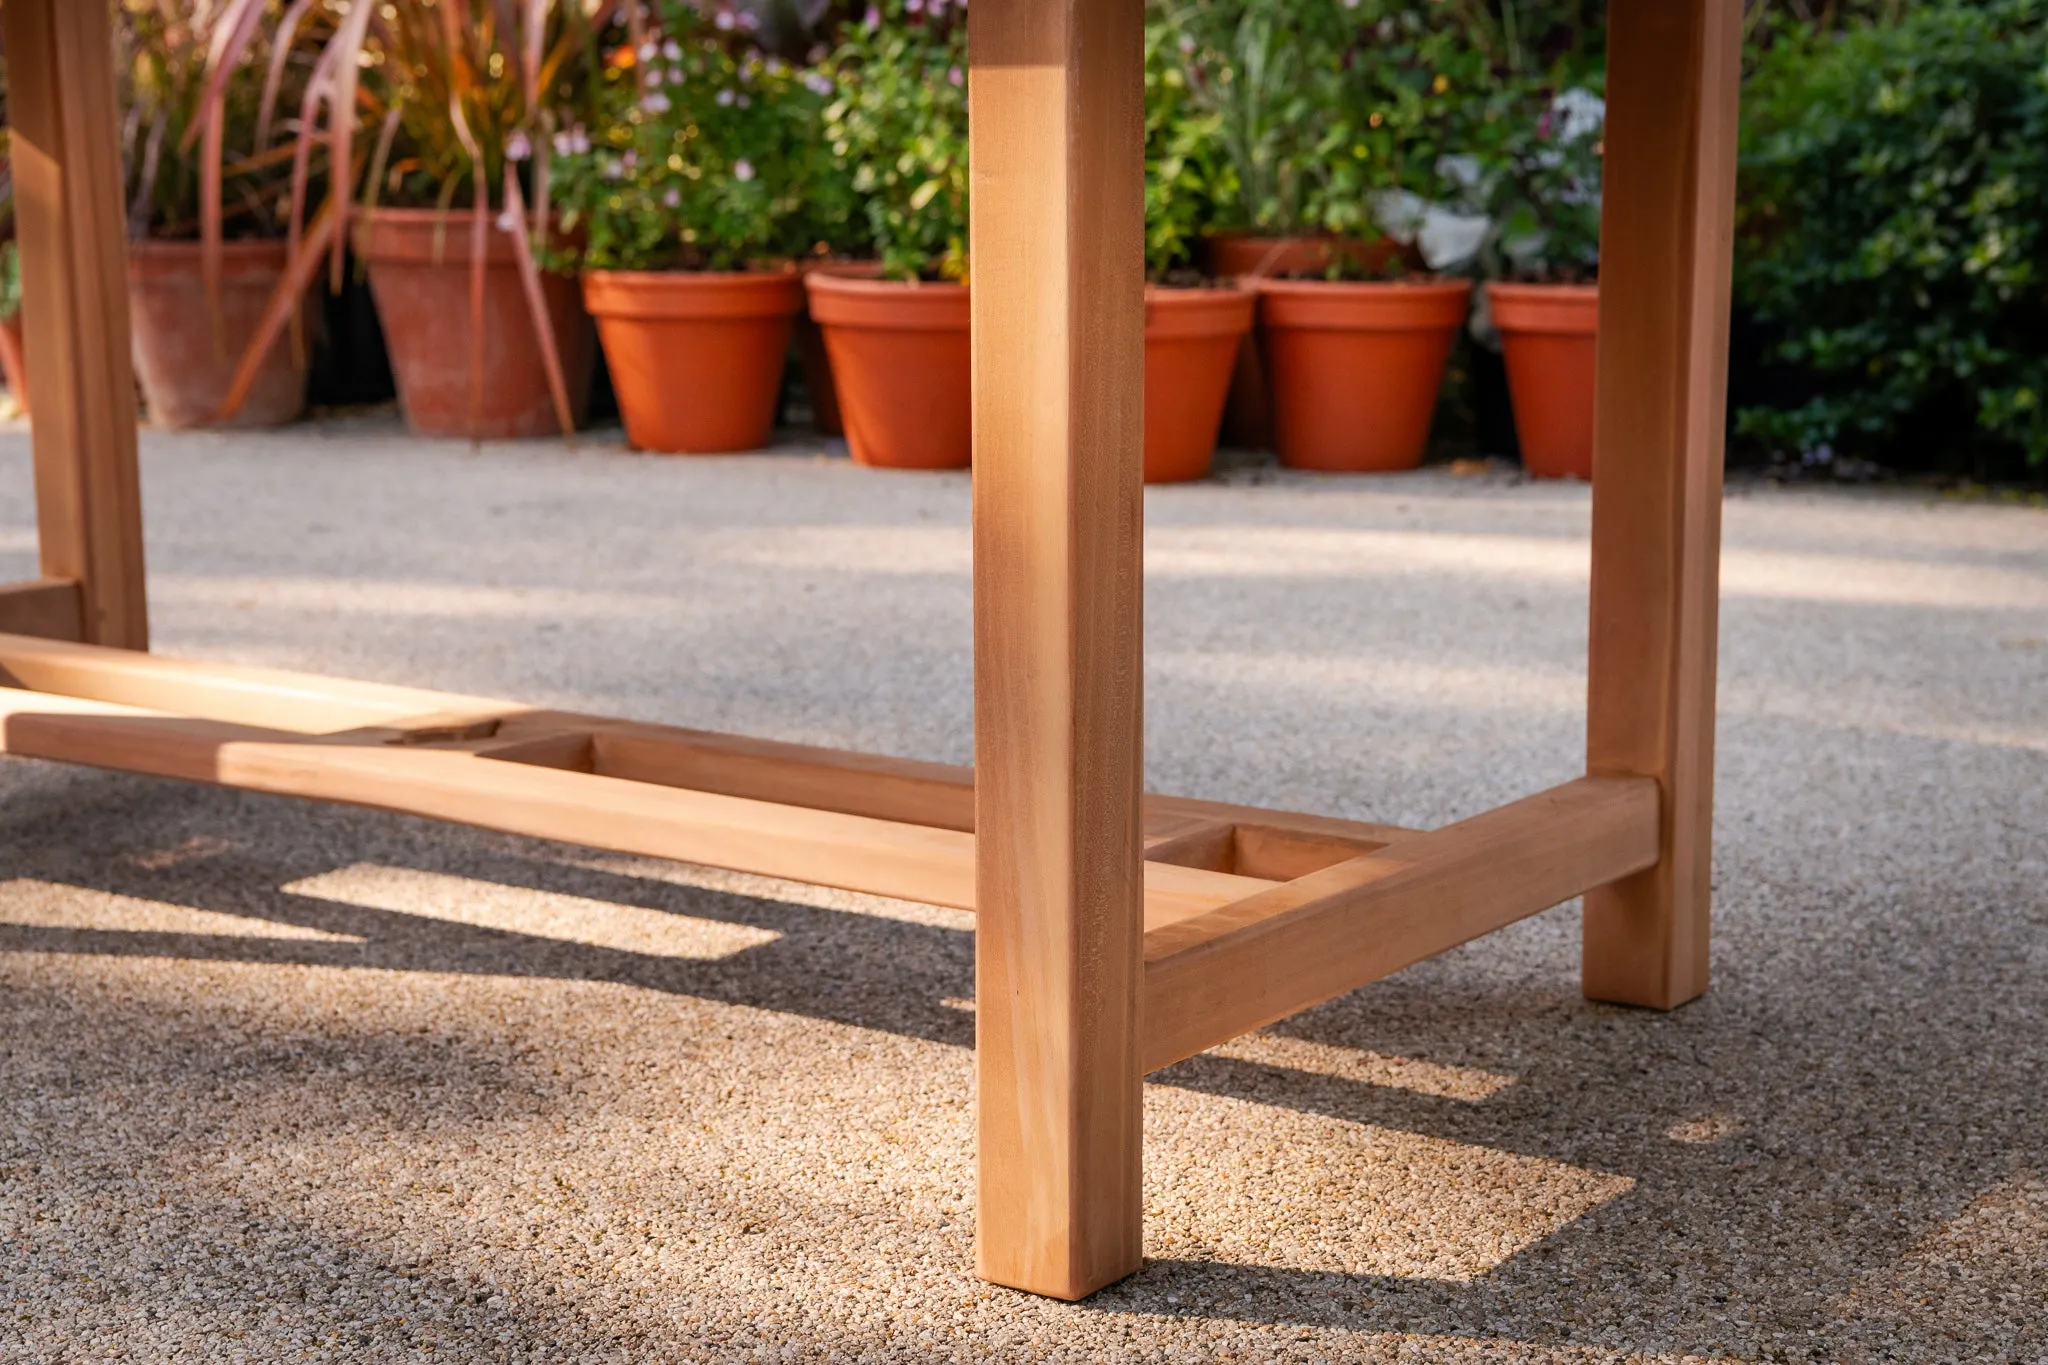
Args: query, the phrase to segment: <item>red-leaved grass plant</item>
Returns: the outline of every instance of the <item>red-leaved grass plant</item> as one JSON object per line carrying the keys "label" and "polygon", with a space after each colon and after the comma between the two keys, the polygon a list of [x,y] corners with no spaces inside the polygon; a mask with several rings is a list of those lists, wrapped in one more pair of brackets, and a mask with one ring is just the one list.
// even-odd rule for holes
{"label": "red-leaved grass plant", "polygon": [[[559,422],[566,436],[574,425],[566,378],[550,325],[534,247],[549,225],[546,157],[534,154],[574,119],[580,91],[596,70],[591,36],[613,19],[620,0],[295,0],[275,24],[273,45],[323,9],[332,23],[303,89],[293,144],[288,226],[291,262],[222,409],[230,413],[245,397],[263,353],[296,313],[296,301],[326,263],[332,288],[339,286],[350,214],[386,204],[434,208],[466,223],[471,239],[471,391],[473,420],[482,385],[485,263],[490,232],[510,235]],[[242,60],[276,0],[216,0],[225,37],[208,62],[214,81]],[[328,173],[321,204],[310,212],[314,152],[324,149]]]}

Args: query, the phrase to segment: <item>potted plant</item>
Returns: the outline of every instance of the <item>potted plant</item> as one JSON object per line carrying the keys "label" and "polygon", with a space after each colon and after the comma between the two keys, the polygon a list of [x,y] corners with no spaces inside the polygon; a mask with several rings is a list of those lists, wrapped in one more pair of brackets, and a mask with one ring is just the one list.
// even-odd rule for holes
{"label": "potted plant", "polygon": [[832,155],[851,167],[853,189],[864,198],[867,227],[881,263],[881,278],[865,278],[826,270],[805,275],[811,314],[823,331],[853,459],[864,464],[908,468],[966,468],[971,456],[971,360],[967,254],[966,33],[964,6],[956,0],[878,0],[849,31],[822,71],[836,91],[825,115],[823,138]]}
{"label": "potted plant", "polygon": [[[294,420],[305,408],[307,351],[301,327],[252,351],[269,299],[285,276],[293,144],[277,111],[302,97],[330,17],[324,9],[289,8],[278,0],[237,0],[222,4],[125,0],[119,12],[125,182],[131,240],[128,262],[133,352],[146,410],[157,426],[271,426]],[[221,410],[245,354],[251,371],[247,393],[231,414]]]}
{"label": "potted plant", "polygon": [[1575,87],[1544,101],[1540,112],[1519,122],[1490,181],[1496,245],[1490,255],[1496,279],[1485,286],[1491,322],[1501,341],[1524,468],[1534,477],[1592,479],[1603,101],[1593,92]]}
{"label": "potted plant", "polygon": [[[557,247],[543,147],[568,128],[597,67],[593,35],[610,23],[619,0],[546,0],[467,7],[467,19],[437,0],[385,0],[345,8],[318,61],[298,120],[292,219],[293,255],[285,287],[302,287],[324,262],[338,287],[345,241],[364,265],[390,352],[400,403],[410,429],[423,434],[502,438],[573,432],[587,400],[595,338],[574,280],[540,268],[540,253]],[[314,144],[331,145],[331,164],[351,173],[331,176],[325,205],[308,219],[302,169]],[[284,309],[274,293],[264,327],[282,328]]]}
{"label": "potted plant", "polygon": [[555,144],[563,228],[578,244],[585,302],[598,326],[629,440],[638,449],[671,452],[715,452],[758,449],[771,437],[782,371],[804,289],[793,262],[808,248],[805,208],[817,126],[829,83],[754,44],[747,25],[726,11],[722,23],[683,0],[662,0],[629,45],[614,51],[597,96],[593,129],[558,134]]}
{"label": "potted plant", "polygon": [[1255,314],[1256,294],[1234,286],[1218,287],[1194,266],[1202,230],[1214,216],[1216,195],[1235,190],[1230,170],[1215,150],[1220,117],[1192,106],[1174,26],[1156,21],[1147,25],[1146,104],[1147,118],[1144,477],[1147,482],[1173,482],[1204,478],[1210,467],[1234,368]]}
{"label": "potted plant", "polygon": [[1275,445],[1284,463],[1297,468],[1351,472],[1412,469],[1422,458],[1449,354],[1469,309],[1470,282],[1423,273],[1411,244],[1417,207],[1445,193],[1447,151],[1464,136],[1470,101],[1461,83],[1477,84],[1483,65],[1453,16],[1404,8],[1374,18],[1345,6],[1311,10],[1325,35],[1299,45],[1315,76],[1308,84],[1319,102],[1294,112],[1323,133],[1315,148],[1301,153],[1322,190],[1320,221],[1331,229],[1397,243],[1375,256],[1333,254],[1322,268],[1277,273],[1259,280],[1262,352],[1272,390]]}
{"label": "potted plant", "polygon": [[[1382,111],[1368,109],[1353,127],[1348,70],[1360,57],[1400,36],[1400,28],[1383,35],[1359,8],[1336,3],[1302,6],[1275,0],[1238,0],[1225,4],[1183,2],[1168,6],[1165,22],[1178,52],[1191,106],[1214,116],[1215,140],[1228,176],[1219,183],[1218,214],[1204,242],[1209,273],[1224,279],[1337,275],[1376,277],[1393,273],[1410,258],[1405,246],[1373,224],[1367,192],[1395,131]],[[1225,416],[1224,437],[1231,444],[1265,449],[1275,441],[1271,394],[1261,349],[1248,346],[1240,349]]]}

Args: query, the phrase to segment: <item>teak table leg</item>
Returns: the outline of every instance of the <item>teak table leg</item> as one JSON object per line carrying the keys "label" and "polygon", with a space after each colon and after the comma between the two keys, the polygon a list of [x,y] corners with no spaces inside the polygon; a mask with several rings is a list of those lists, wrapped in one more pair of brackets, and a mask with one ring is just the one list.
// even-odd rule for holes
{"label": "teak table leg", "polygon": [[1741,0],[1614,0],[1610,13],[1594,492],[1588,770],[1592,775],[1656,777],[1663,797],[1658,865],[1585,897],[1583,986],[1596,999],[1669,1009],[1701,994],[1707,987],[1719,549],[1740,41]]}
{"label": "teak table leg", "polygon": [[1077,1299],[1141,1265],[1141,1078],[1137,1032],[1141,955],[1141,535],[1143,116],[1141,0],[978,0],[971,11],[977,893],[978,1269],[985,1279],[1051,1296]]}
{"label": "teak table leg", "polygon": [[130,350],[125,240],[109,5],[67,0],[17,0],[1,8],[8,57],[13,168],[24,293],[23,318],[31,397],[37,510],[43,578],[77,582],[82,594],[82,637],[90,643],[139,649],[147,647],[134,385]]}

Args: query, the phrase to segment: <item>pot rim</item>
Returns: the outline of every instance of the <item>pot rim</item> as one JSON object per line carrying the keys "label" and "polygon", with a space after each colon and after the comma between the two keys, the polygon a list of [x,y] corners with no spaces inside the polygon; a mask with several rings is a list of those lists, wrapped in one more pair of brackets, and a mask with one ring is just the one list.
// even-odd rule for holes
{"label": "pot rim", "polygon": [[1470,310],[1471,283],[1465,279],[1408,281],[1261,281],[1258,287],[1261,322],[1268,327],[1305,330],[1390,333],[1456,330],[1465,320]]}
{"label": "pot rim", "polygon": [[1489,296],[1516,301],[1573,302],[1588,302],[1598,299],[1598,284],[1541,283],[1506,281],[1488,281],[1485,287]]}
{"label": "pot rim", "polygon": [[1487,292],[1494,327],[1504,335],[1549,335],[1593,337],[1597,330],[1598,286],[1489,283]]}
{"label": "pot rim", "polygon": [[1166,340],[1239,337],[1249,333],[1255,322],[1258,296],[1252,289],[1231,285],[1188,288],[1165,288],[1147,285],[1144,296],[1146,340]]}
{"label": "pot rim", "polygon": [[812,272],[803,278],[812,319],[823,326],[886,331],[968,331],[971,325],[970,290],[966,285],[862,278]]}
{"label": "pot rim", "polygon": [[802,282],[794,270],[731,271],[635,271],[585,270],[580,281],[586,310],[598,318],[690,321],[769,319],[792,317],[803,306]]}

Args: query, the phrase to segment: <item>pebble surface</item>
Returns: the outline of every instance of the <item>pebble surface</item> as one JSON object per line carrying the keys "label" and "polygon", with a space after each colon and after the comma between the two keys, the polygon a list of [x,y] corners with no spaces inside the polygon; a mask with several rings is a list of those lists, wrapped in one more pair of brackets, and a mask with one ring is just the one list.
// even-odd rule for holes
{"label": "pebble surface", "polygon": [[[1906,492],[1785,491],[1738,484],[1726,504],[1714,988],[1669,1016],[1590,1004],[1578,995],[1576,910],[1566,906],[1154,1076],[1147,1089],[1146,1269],[1079,1306],[983,1285],[972,1276],[972,919],[957,913],[318,805],[0,758],[0,1361],[863,1361],[2048,1362],[2048,512]],[[966,478],[862,471],[814,446],[721,460],[629,456],[610,438],[491,447],[413,442],[376,417],[257,435],[144,436],[156,647],[171,655],[276,665],[958,762],[972,749]],[[1159,790],[1428,826],[1570,778],[1583,752],[1586,490],[1437,473],[1344,482],[1233,465],[1219,481],[1147,494],[1147,782]],[[27,439],[0,426],[0,582],[34,573]]]}

